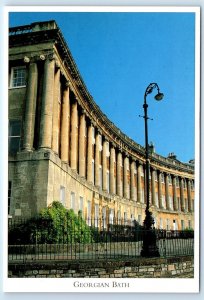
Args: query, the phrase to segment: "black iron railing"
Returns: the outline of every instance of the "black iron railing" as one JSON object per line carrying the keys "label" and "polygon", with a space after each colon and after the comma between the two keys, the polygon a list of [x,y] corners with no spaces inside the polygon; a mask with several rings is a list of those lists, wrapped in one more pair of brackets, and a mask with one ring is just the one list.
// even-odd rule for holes
{"label": "black iron railing", "polygon": [[[77,223],[72,220],[66,220],[66,224],[58,222],[55,226],[48,220],[36,220],[31,222],[26,220],[9,220],[8,233],[9,231],[8,239],[9,243],[8,248],[8,255],[9,261],[50,260],[97,260],[126,259],[134,259],[140,257],[143,243],[143,238],[146,232],[136,221],[130,221],[119,219],[108,220],[104,218],[100,219],[92,219],[82,220]],[[160,256],[164,257],[193,255],[194,251],[194,232],[190,230],[180,231],[168,231],[155,229],[156,241],[159,251]]]}

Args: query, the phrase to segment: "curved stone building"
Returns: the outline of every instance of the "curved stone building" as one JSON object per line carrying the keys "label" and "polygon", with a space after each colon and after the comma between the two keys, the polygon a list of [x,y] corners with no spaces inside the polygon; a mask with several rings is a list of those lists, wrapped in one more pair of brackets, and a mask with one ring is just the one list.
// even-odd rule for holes
{"label": "curved stone building", "polygon": [[[19,216],[28,217],[34,215],[55,200],[61,201],[68,208],[72,208],[77,212],[81,210],[85,218],[95,218],[108,217],[110,222],[115,217],[131,220],[135,219],[142,224],[145,214],[144,185],[145,149],[122,133],[103,113],[94,101],[87,89],[62,34],[55,21],[34,23],[29,25],[11,28],[9,34],[9,193],[8,208],[10,216]],[[168,158],[157,155],[152,146],[152,151],[150,155],[150,205],[157,228],[172,229],[194,228],[194,165],[190,163],[185,164],[178,161],[174,155],[170,154]]]}

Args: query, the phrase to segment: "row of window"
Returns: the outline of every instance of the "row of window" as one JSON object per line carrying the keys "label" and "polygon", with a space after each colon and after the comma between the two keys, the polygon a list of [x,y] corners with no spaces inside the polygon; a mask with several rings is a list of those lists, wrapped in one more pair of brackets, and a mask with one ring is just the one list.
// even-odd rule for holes
{"label": "row of window", "polygon": [[[64,206],[65,204],[65,188],[66,187],[62,186],[60,188],[60,201],[61,201]],[[75,206],[76,201],[75,198],[75,193],[71,191],[70,208],[72,208],[74,211],[76,207]],[[173,197],[169,195],[169,208],[173,210],[174,209],[173,202]],[[165,195],[162,195],[162,206],[165,210],[167,208],[166,205],[166,199]],[[83,211],[83,197],[80,197],[79,204],[79,210]],[[186,198],[184,198],[184,210],[187,211],[188,211],[188,199]],[[159,207],[158,193],[156,191],[155,196],[155,206],[158,207]],[[177,200],[178,210],[181,210],[181,204],[180,197],[177,197]],[[144,190],[142,190],[141,197],[141,202],[144,203]],[[192,209],[194,212],[194,199],[192,199]],[[150,194],[150,200],[151,198],[151,192]]]}
{"label": "row of window", "polygon": [[[84,211],[84,200],[82,196],[79,197],[79,204],[77,204],[76,197],[74,192],[71,192],[70,201],[70,209],[72,209],[76,212],[81,211],[83,217]],[[166,228],[163,227],[163,220],[161,217],[158,225],[156,219],[155,220],[155,227],[159,227],[161,229],[174,230],[178,230],[178,225],[176,220],[173,220],[173,223],[171,224],[169,219],[166,219]],[[106,225],[106,220],[108,217],[109,224],[113,224],[114,218],[114,210],[109,208],[107,216],[107,208],[103,206],[102,211],[102,219],[104,220],[104,224],[103,225],[105,229]],[[91,202],[92,201],[88,200],[87,205],[87,221],[89,225],[92,225],[92,213]],[[95,227],[98,223],[99,215],[99,204],[95,204],[94,209],[94,219]],[[65,206],[65,187],[61,186],[60,189],[60,199],[61,203]],[[123,219],[124,222],[128,221],[128,217],[127,212],[124,212],[122,216],[120,210],[118,210],[117,214],[117,218],[119,219]],[[185,220],[181,220],[181,228],[182,230],[186,228]],[[138,216],[137,222],[141,225],[142,225],[142,217],[143,216],[139,215]],[[135,219],[134,215],[131,214],[130,219],[130,221],[134,221]],[[188,228],[192,227],[191,221],[189,219],[188,224]],[[164,207],[165,207],[165,195],[162,199]],[[171,200],[170,208],[174,209],[173,208],[173,203]],[[185,199],[186,207],[187,210],[187,199]],[[178,203],[180,203],[179,198],[176,199],[178,199]]]}
{"label": "row of window", "polygon": [[[178,224],[177,220],[173,220],[173,223],[171,220],[167,219],[166,220],[166,227],[163,226],[163,223],[164,219],[160,218],[159,223],[158,225],[155,219],[155,227],[159,228],[160,229],[172,230],[176,230],[180,229],[178,228]],[[180,227],[181,230],[183,230],[187,228],[192,229],[192,224],[191,220],[188,220],[188,223],[186,224],[185,220],[181,220]]]}
{"label": "row of window", "polygon": [[[70,206],[69,208],[74,210],[75,213],[78,213],[78,211],[81,211],[83,217],[85,217],[84,214],[84,199],[81,195],[79,198],[79,203],[77,203],[75,193],[71,191],[70,200]],[[106,207],[102,207],[102,212],[103,226],[105,229],[107,225],[106,220],[108,219],[109,224],[113,224],[114,220],[114,210],[112,209],[108,209],[108,212]],[[174,219],[172,224],[169,223],[172,222],[168,219],[166,219],[166,228],[163,227],[163,220],[161,217],[158,225],[156,219],[154,220],[155,222],[155,227],[157,228],[171,230],[178,230],[178,225],[176,219],[175,221]],[[92,214],[91,202],[92,201],[88,200],[87,205],[87,214],[86,216],[88,225],[93,225]],[[123,219],[123,222],[128,222],[128,221],[132,222],[136,219],[132,213],[129,221],[128,218],[127,212],[124,212],[122,216],[120,210],[118,210],[117,214],[117,218],[119,219]],[[98,227],[99,211],[99,204],[95,204],[94,209],[94,224],[97,228]],[[8,214],[10,213],[11,199],[12,183],[10,180],[8,183]],[[65,201],[66,199],[65,192],[65,188],[64,186],[60,186],[60,201],[65,207],[66,205]],[[192,225],[190,220],[189,219],[188,224],[186,227],[185,221],[181,219],[181,230],[183,230],[187,227],[192,229]],[[143,216],[139,215],[136,221],[141,225],[142,225],[142,217]],[[164,204],[165,206],[165,195],[162,199],[163,206]],[[186,210],[187,210],[187,206],[188,204],[187,199],[185,199]],[[179,198],[177,198],[178,202],[179,203],[180,203]],[[172,203],[170,206],[173,205]],[[179,208],[180,210],[180,205]]]}

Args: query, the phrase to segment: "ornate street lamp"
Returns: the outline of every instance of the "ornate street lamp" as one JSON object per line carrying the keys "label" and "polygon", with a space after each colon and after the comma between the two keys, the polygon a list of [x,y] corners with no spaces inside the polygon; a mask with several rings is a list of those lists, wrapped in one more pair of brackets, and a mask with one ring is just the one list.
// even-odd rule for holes
{"label": "ornate street lamp", "polygon": [[149,208],[150,204],[150,198],[149,200],[150,194],[149,180],[150,166],[149,154],[148,133],[148,120],[149,118],[147,112],[148,105],[146,101],[147,95],[151,94],[154,89],[157,89],[157,93],[155,97],[154,98],[158,101],[162,100],[164,95],[161,93],[159,87],[157,83],[151,83],[146,89],[144,96],[144,102],[143,106],[144,110],[144,116],[143,116],[145,123],[145,158],[146,162],[145,169],[145,178],[146,176],[145,185],[146,209],[145,212],[144,227],[143,246],[141,252],[141,256],[146,257],[156,257],[160,256],[158,248],[156,244],[156,234],[154,228],[154,220],[152,216],[152,213]]}

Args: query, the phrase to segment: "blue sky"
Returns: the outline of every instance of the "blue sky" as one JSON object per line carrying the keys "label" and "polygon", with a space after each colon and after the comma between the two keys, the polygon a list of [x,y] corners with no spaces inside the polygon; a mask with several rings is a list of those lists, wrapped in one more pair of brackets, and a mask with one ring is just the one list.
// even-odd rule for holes
{"label": "blue sky", "polygon": [[143,114],[144,94],[147,86],[152,82],[156,82],[165,96],[162,102],[155,102],[154,97],[155,93],[148,95],[147,100],[149,105],[148,112],[153,121],[149,121],[149,140],[155,144],[156,152],[161,155],[166,156],[171,152],[175,153],[180,161],[187,162],[194,157],[195,101],[195,13],[170,13],[166,12],[156,13],[67,13],[30,13],[10,13],[9,26],[15,26],[29,24],[37,21],[56,20],[69,47],[87,88],[97,104],[110,120],[126,134],[138,143],[144,146],[144,120],[138,116]]}

